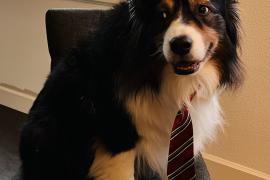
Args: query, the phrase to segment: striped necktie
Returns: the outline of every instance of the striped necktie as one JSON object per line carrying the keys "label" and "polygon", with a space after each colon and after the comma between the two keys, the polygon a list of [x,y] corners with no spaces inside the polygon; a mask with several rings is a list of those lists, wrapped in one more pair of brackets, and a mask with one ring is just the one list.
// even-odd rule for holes
{"label": "striped necktie", "polygon": [[169,180],[193,180],[196,178],[195,171],[194,161],[193,142],[193,131],[191,118],[187,108],[185,106],[177,115],[174,123],[171,135],[168,162],[168,167],[167,171],[168,177]]}

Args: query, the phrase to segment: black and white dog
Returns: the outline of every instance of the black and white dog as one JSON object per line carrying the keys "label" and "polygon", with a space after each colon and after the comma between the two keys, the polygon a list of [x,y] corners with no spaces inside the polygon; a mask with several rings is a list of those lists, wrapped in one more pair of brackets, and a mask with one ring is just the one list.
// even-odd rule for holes
{"label": "black and white dog", "polygon": [[[131,0],[120,3],[108,12],[109,16],[95,34],[95,38],[90,40],[85,39],[66,59],[53,70],[30,111],[28,121],[22,130],[21,136],[20,151],[22,162],[22,175],[24,180],[81,180],[85,179],[104,180],[142,180],[159,179],[166,180],[167,161],[171,128],[177,113],[185,103],[188,107],[193,121],[195,154],[202,150],[205,143],[213,138],[217,127],[222,124],[221,112],[218,99],[221,90],[236,87],[241,83],[242,77],[241,64],[237,56],[238,38],[238,18],[235,0]],[[197,94],[190,103],[190,95]]]}

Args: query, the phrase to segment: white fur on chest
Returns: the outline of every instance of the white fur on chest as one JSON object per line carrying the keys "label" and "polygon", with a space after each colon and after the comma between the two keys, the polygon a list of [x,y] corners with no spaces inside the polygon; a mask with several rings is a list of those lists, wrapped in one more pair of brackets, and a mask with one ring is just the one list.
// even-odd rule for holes
{"label": "white fur on chest", "polygon": [[[169,65],[164,69],[162,83],[160,93],[155,96],[150,90],[146,89],[140,92],[135,96],[129,98],[126,105],[133,118],[134,123],[141,138],[140,142],[136,145],[136,154],[146,160],[150,166],[160,174],[163,179],[167,179],[167,161],[169,149],[170,135],[173,123],[176,115],[185,103],[190,110],[193,123],[194,135],[194,143],[195,153],[198,153],[202,148],[206,141],[212,137],[217,125],[219,124],[220,112],[216,90],[219,80],[218,74],[214,65],[208,62],[203,69],[198,74],[190,76],[177,76]],[[195,91],[197,94],[191,104],[190,102],[190,97]]]}

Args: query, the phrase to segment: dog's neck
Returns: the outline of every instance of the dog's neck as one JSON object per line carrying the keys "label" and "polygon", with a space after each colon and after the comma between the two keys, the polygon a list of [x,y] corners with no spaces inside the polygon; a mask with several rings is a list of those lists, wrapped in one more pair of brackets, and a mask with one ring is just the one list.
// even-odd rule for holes
{"label": "dog's neck", "polygon": [[214,70],[211,65],[204,67],[200,73],[200,74],[189,76],[180,76],[175,74],[171,66],[167,65],[164,69],[162,79],[161,88],[158,95],[153,95],[151,90],[145,89],[142,90],[133,97],[128,98],[126,105],[132,116],[133,120],[141,139],[136,147],[137,154],[146,160],[152,168],[158,172],[162,177],[166,177],[167,162],[167,158],[169,150],[170,137],[171,131],[177,112],[182,109],[183,106],[191,107],[191,97],[196,91],[196,96],[192,98],[197,101],[201,98],[207,99],[211,97],[216,89],[218,80],[217,74]]}

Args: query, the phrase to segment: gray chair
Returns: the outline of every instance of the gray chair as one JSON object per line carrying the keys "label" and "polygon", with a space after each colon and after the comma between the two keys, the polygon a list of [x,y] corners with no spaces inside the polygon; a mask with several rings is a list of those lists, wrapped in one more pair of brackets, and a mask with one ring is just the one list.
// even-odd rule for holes
{"label": "gray chair", "polygon": [[[62,60],[65,56],[71,49],[73,47],[82,39],[86,37],[91,38],[91,33],[93,34],[100,22],[102,22],[106,17],[106,11],[96,10],[76,10],[72,9],[72,10],[65,9],[61,10],[57,9],[58,10],[49,10],[46,15],[46,23],[47,35],[49,50],[51,57],[52,61],[51,65],[52,69],[58,62]],[[195,164],[196,170],[197,180],[210,180],[209,174],[207,168],[201,155],[196,160]]]}

